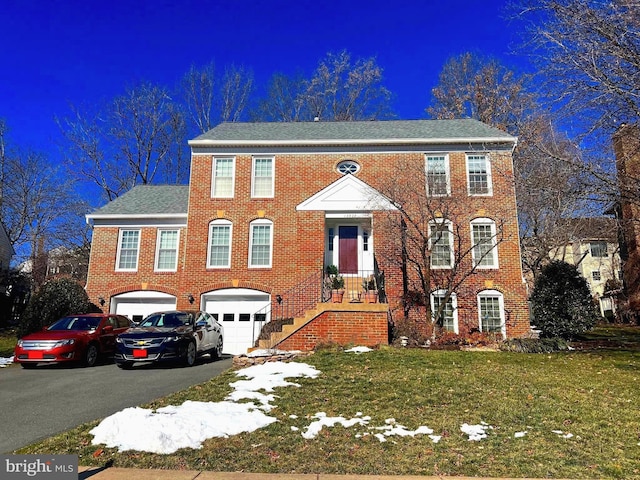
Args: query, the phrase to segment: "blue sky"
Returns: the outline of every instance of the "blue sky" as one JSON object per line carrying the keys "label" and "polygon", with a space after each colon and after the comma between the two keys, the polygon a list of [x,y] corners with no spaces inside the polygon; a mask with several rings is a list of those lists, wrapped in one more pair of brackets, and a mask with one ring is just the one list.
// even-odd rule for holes
{"label": "blue sky", "polygon": [[439,71],[450,56],[472,50],[501,58],[509,65],[527,66],[511,53],[517,42],[517,26],[505,21],[504,0],[462,1],[356,0],[243,1],[225,0],[139,1],[135,0],[99,2],[89,0],[47,1],[33,0],[7,1],[3,2],[0,12],[2,35],[0,42],[0,117],[7,121],[13,143],[55,155],[60,136],[53,118],[69,115],[69,105],[92,104],[122,94],[126,86],[143,79],[172,88],[192,64],[202,65],[212,60],[220,67],[233,63],[252,68],[257,85],[264,85],[275,71],[294,74],[297,68],[309,75],[319,60],[329,51],[349,50],[354,58],[375,56],[384,71],[385,84],[396,96],[394,108],[400,119],[424,118],[432,87],[437,83]]}

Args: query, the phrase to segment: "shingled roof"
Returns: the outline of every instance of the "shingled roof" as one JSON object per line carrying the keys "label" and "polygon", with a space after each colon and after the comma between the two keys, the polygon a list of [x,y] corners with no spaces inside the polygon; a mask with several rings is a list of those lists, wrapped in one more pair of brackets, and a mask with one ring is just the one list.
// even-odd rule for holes
{"label": "shingled roof", "polygon": [[190,145],[195,147],[200,146],[230,144],[323,144],[412,143],[437,143],[500,142],[515,143],[516,138],[498,129],[473,119],[454,119],[452,120],[402,120],[396,121],[302,122],[230,123],[223,123],[190,141]]}
{"label": "shingled roof", "polygon": [[189,185],[138,185],[126,193],[88,215],[88,219],[130,216],[162,216],[166,217],[175,216],[182,216],[187,214],[189,189]]}

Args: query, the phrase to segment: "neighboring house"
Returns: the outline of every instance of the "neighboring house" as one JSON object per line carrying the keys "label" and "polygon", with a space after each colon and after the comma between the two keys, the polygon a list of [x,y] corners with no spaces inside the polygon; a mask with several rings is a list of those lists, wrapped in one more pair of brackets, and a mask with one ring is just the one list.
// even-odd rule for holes
{"label": "neighboring house", "polygon": [[[434,236],[433,271],[452,270],[461,251],[473,252],[474,272],[448,297],[434,288],[430,301],[433,307],[446,300],[444,328],[463,333],[478,329],[510,337],[526,335],[530,328],[521,264],[511,155],[517,139],[480,121],[465,120],[263,123],[224,123],[189,142],[192,152],[190,185],[186,186],[139,186],[87,216],[94,228],[86,289],[92,301],[104,304],[104,308],[137,320],[156,310],[198,308],[211,312],[224,324],[226,353],[243,353],[254,345],[262,326],[272,320],[292,318],[294,323],[260,344],[281,349],[309,349],[322,342],[352,343],[372,345],[388,343],[390,325],[402,318],[419,322],[421,316],[407,307],[407,286],[397,259],[402,250],[399,235],[382,227],[389,215],[396,215],[394,204],[378,191],[390,178],[402,185],[401,163],[417,164],[429,180],[423,186],[442,202],[453,201],[465,214],[430,227]],[[325,274],[328,265],[336,265],[347,285],[344,303],[323,302]],[[375,276],[381,302],[364,303],[360,294],[362,281]],[[453,242],[453,232],[462,232],[461,243]]]}
{"label": "neighboring house", "polygon": [[567,244],[560,248],[553,250],[550,254],[552,259],[564,261],[575,266],[580,274],[584,277],[588,284],[595,301],[598,302],[601,315],[607,318],[614,318],[616,311],[615,293],[622,285],[622,265],[618,242],[617,222],[614,218],[602,217],[587,217],[567,219],[563,228],[570,233],[571,239]]}
{"label": "neighboring house", "polygon": [[85,247],[78,247],[70,248],[62,246],[51,249],[47,253],[47,260],[46,279],[69,278],[73,279],[83,286],[86,284],[86,280],[88,265],[88,256],[89,250]]}

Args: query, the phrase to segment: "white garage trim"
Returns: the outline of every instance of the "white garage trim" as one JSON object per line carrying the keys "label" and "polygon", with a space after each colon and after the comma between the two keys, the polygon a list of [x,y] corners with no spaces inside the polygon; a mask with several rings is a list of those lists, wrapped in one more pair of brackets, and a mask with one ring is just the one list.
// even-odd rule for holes
{"label": "white garage trim", "polygon": [[133,291],[111,297],[110,313],[122,314],[135,321],[139,321],[143,318],[152,313],[159,311],[172,310],[176,309],[177,300],[175,296],[161,292],[155,291],[143,291]]}
{"label": "white garage trim", "polygon": [[[224,353],[233,354],[242,354],[252,347],[260,332],[263,325],[270,320],[270,312],[271,296],[267,293],[257,290],[238,288],[224,289],[207,292],[202,295],[202,306],[205,311],[215,316],[224,328]],[[264,315],[261,320],[260,315]]]}

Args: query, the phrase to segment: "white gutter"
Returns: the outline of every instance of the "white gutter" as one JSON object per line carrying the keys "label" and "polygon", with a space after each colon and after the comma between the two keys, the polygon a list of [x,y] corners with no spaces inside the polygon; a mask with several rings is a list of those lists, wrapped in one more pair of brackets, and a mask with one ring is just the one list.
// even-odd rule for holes
{"label": "white gutter", "polygon": [[130,219],[151,218],[158,218],[165,219],[176,218],[181,219],[183,218],[187,220],[188,216],[185,212],[184,214],[89,214],[85,215],[86,221],[88,225],[90,220],[115,220],[113,219],[122,220]]}
{"label": "white gutter", "polygon": [[517,137],[508,136],[510,137],[490,137],[452,138],[408,138],[402,139],[398,138],[386,139],[334,139],[312,140],[216,140],[209,139],[193,140],[188,140],[188,145],[192,147],[233,146],[251,146],[255,145],[266,146],[297,146],[304,145],[313,146],[317,145],[321,146],[334,145],[395,145],[418,144],[440,144],[447,143],[451,144],[486,143],[517,143]]}

